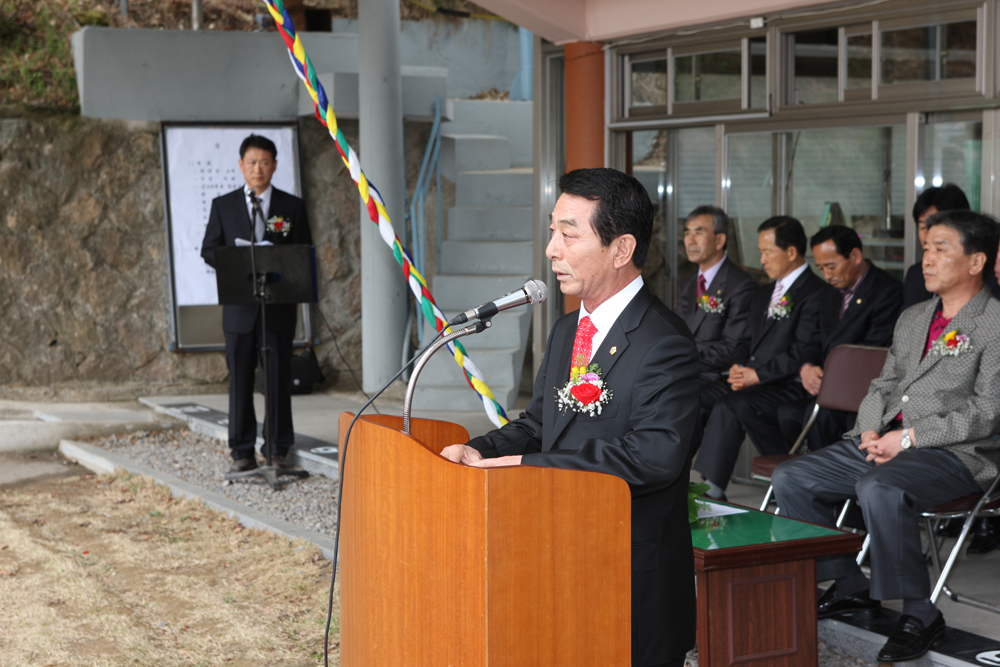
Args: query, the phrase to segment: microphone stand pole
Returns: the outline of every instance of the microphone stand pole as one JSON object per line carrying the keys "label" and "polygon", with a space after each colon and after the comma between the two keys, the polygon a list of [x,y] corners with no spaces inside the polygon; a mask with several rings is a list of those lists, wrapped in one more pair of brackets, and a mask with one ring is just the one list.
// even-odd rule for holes
{"label": "microphone stand pole", "polygon": [[308,477],[308,471],[281,469],[273,465],[272,460],[274,444],[272,440],[271,431],[274,424],[271,409],[271,386],[269,382],[269,358],[271,350],[269,345],[266,314],[267,310],[266,303],[270,298],[266,291],[267,275],[256,271],[255,250],[257,246],[255,223],[258,215],[266,225],[260,206],[260,200],[254,191],[250,195],[253,207],[253,214],[250,223],[251,229],[250,252],[255,298],[260,306],[261,322],[261,364],[264,382],[265,412],[263,433],[265,461],[264,465],[238,478],[262,477],[272,489],[278,489],[278,476]]}
{"label": "microphone stand pole", "polygon": [[453,332],[433,342],[431,346],[424,352],[416,363],[410,377],[405,394],[403,410],[403,433],[410,434],[411,408],[417,379],[432,355],[452,341],[461,337],[479,333],[492,326],[491,318],[485,318],[461,329]]}

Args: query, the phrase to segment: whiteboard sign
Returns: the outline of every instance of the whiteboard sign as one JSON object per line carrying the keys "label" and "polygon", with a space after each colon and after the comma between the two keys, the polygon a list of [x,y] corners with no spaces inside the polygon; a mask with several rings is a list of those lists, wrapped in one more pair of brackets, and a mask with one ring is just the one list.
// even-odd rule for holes
{"label": "whiteboard sign", "polygon": [[239,168],[239,146],[250,133],[266,137],[275,143],[277,150],[277,168],[272,181],[274,187],[299,196],[295,127],[211,127],[167,126],[165,132],[168,204],[175,306],[214,305],[218,303],[215,272],[201,257],[201,248],[213,199],[246,185]]}
{"label": "whiteboard sign", "polygon": [[[239,146],[250,133],[264,136],[275,143],[277,150],[277,168],[272,180],[274,187],[301,197],[297,143],[297,125],[293,124],[242,125],[234,124],[212,126],[163,123],[161,127],[161,152],[163,164],[169,275],[171,283],[172,337],[177,349],[222,349],[221,308],[218,304],[215,270],[203,261],[201,249],[213,199],[244,186],[245,181],[239,169]],[[308,330],[308,306],[300,308],[299,329],[296,334],[296,343],[308,340],[303,332]]]}

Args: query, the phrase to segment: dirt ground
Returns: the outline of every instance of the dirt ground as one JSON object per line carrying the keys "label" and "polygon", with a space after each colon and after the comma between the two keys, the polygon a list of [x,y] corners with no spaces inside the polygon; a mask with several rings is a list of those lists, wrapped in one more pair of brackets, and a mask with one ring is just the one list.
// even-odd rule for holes
{"label": "dirt ground", "polygon": [[[73,465],[64,474],[0,488],[0,666],[175,666],[239,665],[300,666],[321,664],[331,566],[309,542],[295,542],[261,531],[251,530],[193,500],[173,500],[168,490],[143,477],[125,473],[97,477]],[[338,664],[339,608],[335,599],[330,664]],[[32,456],[56,458],[51,453]]]}

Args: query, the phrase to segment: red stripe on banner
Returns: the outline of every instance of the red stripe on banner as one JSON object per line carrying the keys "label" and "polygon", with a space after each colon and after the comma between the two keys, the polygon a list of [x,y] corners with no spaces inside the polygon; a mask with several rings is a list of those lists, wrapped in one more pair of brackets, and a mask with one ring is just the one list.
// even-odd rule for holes
{"label": "red stripe on banner", "polygon": [[378,224],[379,219],[377,207],[374,198],[369,195],[369,199],[367,203],[367,208],[372,221]]}

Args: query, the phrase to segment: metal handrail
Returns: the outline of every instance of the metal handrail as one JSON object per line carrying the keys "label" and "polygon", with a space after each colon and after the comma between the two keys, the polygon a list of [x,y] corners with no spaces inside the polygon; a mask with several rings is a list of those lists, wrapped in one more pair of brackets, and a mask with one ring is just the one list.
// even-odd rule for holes
{"label": "metal handrail", "polygon": [[[442,242],[441,165],[441,98],[436,96],[434,106],[434,120],[410,204],[407,218],[410,222],[412,256],[417,269],[426,278],[425,222],[424,215],[425,202],[430,185],[432,171],[436,179],[437,211],[437,270],[440,271],[440,262]],[[417,329],[419,345],[423,345],[424,334],[423,327],[419,326],[420,318],[417,312]]]}

